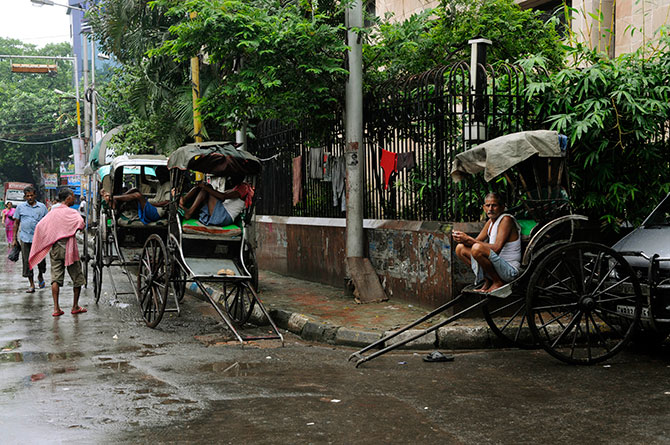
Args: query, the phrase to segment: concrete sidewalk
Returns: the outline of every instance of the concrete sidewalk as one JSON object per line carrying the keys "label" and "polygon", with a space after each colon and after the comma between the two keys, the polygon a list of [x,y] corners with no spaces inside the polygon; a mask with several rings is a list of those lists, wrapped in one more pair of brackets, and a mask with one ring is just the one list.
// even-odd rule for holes
{"label": "concrete sidewalk", "polygon": [[[363,347],[381,338],[384,334],[402,327],[425,315],[429,310],[404,302],[391,300],[381,303],[357,304],[351,296],[345,296],[342,289],[285,276],[261,270],[259,279],[260,287],[259,296],[273,320],[279,328],[288,330],[306,340],[324,343],[357,347]],[[490,329],[484,319],[475,314],[473,318],[464,318],[405,345],[406,349],[475,349],[501,347],[502,343]],[[250,322],[262,325],[268,323],[260,310],[255,310]],[[417,327],[423,329],[445,319],[446,315],[437,316],[431,323],[425,323]],[[402,339],[420,331],[411,330],[397,338]],[[218,291],[210,286],[213,298],[218,299]],[[197,291],[194,284],[190,291]]]}

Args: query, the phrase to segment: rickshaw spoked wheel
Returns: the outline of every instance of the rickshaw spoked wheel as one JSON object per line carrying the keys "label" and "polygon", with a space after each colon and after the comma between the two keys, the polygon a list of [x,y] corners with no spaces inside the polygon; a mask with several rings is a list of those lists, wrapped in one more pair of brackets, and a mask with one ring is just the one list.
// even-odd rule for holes
{"label": "rickshaw spoked wheel", "polygon": [[85,286],[87,289],[88,285],[88,269],[89,259],[88,236],[88,232],[87,228],[84,228],[83,233],[83,254],[81,258],[82,266],[82,271],[84,276]]}
{"label": "rickshaw spoked wheel", "polygon": [[248,321],[253,311],[255,300],[253,292],[249,287],[250,283],[246,281],[231,283],[224,283],[224,305],[227,313],[234,323],[241,326]]}
{"label": "rickshaw spoked wheel", "polygon": [[186,283],[186,275],[183,269],[177,264],[173,264],[172,267],[171,283],[172,289],[179,303],[183,301],[185,295]]}
{"label": "rickshaw spoked wheel", "polygon": [[94,261],[92,265],[93,269],[93,286],[95,302],[98,303],[101,295],[103,276],[103,236],[102,231],[99,227],[95,236],[94,253]]}
{"label": "rickshaw spoked wheel", "polygon": [[492,331],[503,341],[506,346],[515,347],[523,349],[537,349],[539,346],[530,331],[527,318],[526,301],[526,295],[514,293],[507,298],[503,299],[492,298],[489,303],[482,307],[483,316]]}
{"label": "rickshaw spoked wheel", "polygon": [[167,250],[163,241],[157,234],[152,234],[146,241],[143,248],[140,260],[137,281],[137,296],[139,301],[141,312],[147,326],[153,328],[159,324],[163,316],[166,306],[171,273],[170,268],[170,264],[167,257]]}
{"label": "rickshaw spoked wheel", "polygon": [[542,259],[531,276],[527,291],[528,318],[531,331],[543,348],[551,355],[567,363],[588,365],[604,361],[621,351],[632,338],[639,323],[642,309],[643,297],[637,276],[626,260],[617,252],[606,246],[590,242],[578,242],[561,246]]}
{"label": "rickshaw spoked wheel", "polygon": [[248,241],[245,241],[243,256],[245,265],[251,276],[251,285],[256,292],[258,292],[258,286],[259,282],[257,261],[253,247]]}

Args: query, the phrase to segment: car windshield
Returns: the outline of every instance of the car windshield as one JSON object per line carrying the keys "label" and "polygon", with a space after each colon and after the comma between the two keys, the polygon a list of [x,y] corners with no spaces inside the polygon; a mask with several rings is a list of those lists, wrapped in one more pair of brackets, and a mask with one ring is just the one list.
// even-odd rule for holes
{"label": "car windshield", "polygon": [[644,224],[645,227],[663,225],[670,225],[670,196],[667,196],[661,203],[652,213],[647,219]]}

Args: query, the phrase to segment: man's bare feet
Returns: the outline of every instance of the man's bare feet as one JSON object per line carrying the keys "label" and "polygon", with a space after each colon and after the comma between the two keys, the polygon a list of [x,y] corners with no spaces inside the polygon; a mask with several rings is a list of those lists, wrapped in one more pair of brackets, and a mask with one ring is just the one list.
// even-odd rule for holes
{"label": "man's bare feet", "polygon": [[487,280],[485,280],[483,285],[480,287],[474,290],[476,292],[488,292],[491,285],[491,281]]}
{"label": "man's bare feet", "polygon": [[506,284],[502,281],[493,281],[486,291],[487,292],[493,292],[493,291],[502,287]]}

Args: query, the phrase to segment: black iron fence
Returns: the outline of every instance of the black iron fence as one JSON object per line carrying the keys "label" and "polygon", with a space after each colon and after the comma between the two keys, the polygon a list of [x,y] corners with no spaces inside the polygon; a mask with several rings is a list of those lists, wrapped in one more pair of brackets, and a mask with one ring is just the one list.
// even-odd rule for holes
{"label": "black iron fence", "polygon": [[[463,62],[446,67],[440,67],[397,83],[389,84],[365,98],[364,123],[365,142],[364,183],[364,218],[449,221],[475,219],[481,214],[482,192],[497,185],[482,183],[480,178],[455,184],[451,181],[450,172],[455,155],[477,143],[511,132],[538,128],[531,118],[530,106],[525,98],[526,75],[517,65],[476,66],[476,75],[486,83],[474,90],[470,65]],[[326,136],[316,137],[304,129],[286,127],[272,121],[257,126],[255,139],[250,144],[250,150],[265,161],[256,213],[267,215],[320,217],[343,217],[345,208],[340,193],[343,187],[341,169],[345,143],[342,117],[336,117]]]}

